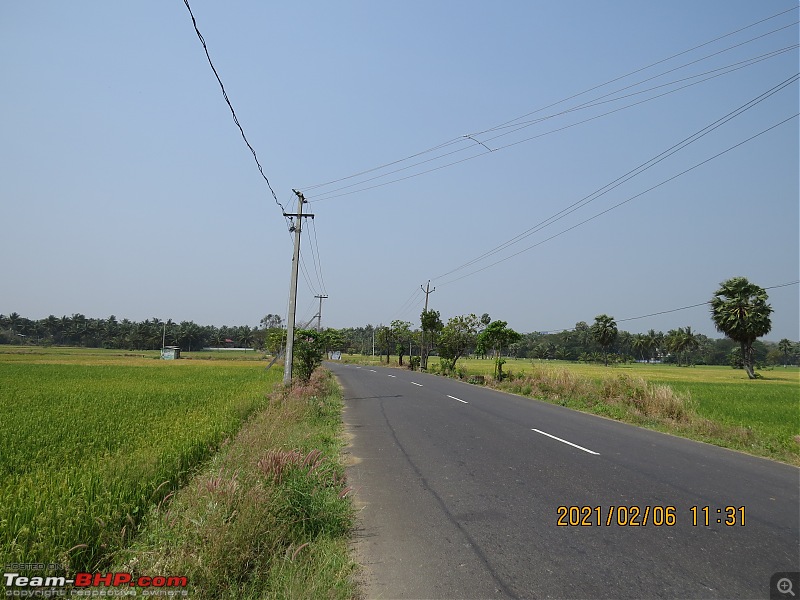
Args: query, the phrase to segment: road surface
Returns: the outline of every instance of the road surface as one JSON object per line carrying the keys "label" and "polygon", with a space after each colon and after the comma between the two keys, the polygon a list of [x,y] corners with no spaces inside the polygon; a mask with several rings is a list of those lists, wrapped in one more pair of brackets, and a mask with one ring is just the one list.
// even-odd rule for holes
{"label": "road surface", "polygon": [[770,598],[770,581],[777,572],[800,572],[800,469],[786,465],[436,376],[404,370],[327,363],[344,388],[346,426],[352,437],[348,475],[360,513],[356,548],[364,567],[364,587],[367,598]]}

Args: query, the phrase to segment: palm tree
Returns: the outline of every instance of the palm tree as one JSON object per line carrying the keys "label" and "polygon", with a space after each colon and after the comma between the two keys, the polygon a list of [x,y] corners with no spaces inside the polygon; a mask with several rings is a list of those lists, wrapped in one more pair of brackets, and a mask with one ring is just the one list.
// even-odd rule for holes
{"label": "palm tree", "polygon": [[[696,334],[692,331],[691,326],[687,326],[683,331],[683,349],[687,354],[686,362],[689,367],[691,353],[699,347],[699,341]],[[692,359],[692,365],[695,363]]]}
{"label": "palm tree", "polygon": [[644,360],[645,354],[649,349],[649,345],[647,336],[640,334],[636,334],[633,338],[632,344],[632,349],[639,354],[640,359]]}
{"label": "palm tree", "polygon": [[247,348],[252,347],[255,340],[252,329],[248,326],[243,326],[238,329],[237,335],[237,340],[239,344],[243,347]]}
{"label": "palm tree", "polygon": [[604,362],[605,366],[608,366],[607,352],[609,347],[613,344],[618,334],[617,325],[613,318],[604,314],[595,317],[595,322],[591,328],[591,336],[600,344],[603,349]]}
{"label": "palm tree", "polygon": [[647,332],[647,342],[649,354],[649,358],[656,359],[660,353],[664,340],[664,336],[662,332],[656,332],[653,328]]}
{"label": "palm tree", "polygon": [[664,339],[664,344],[668,352],[676,357],[677,362],[677,366],[681,366],[681,358],[683,335],[682,329],[680,328],[676,330],[674,329],[668,331]]}
{"label": "palm tree", "polygon": [[784,338],[778,342],[778,347],[779,351],[783,353],[783,358],[784,366],[786,366],[788,362],[788,355],[792,352],[793,346],[792,342],[788,339]]}
{"label": "palm tree", "polygon": [[711,306],[711,316],[717,330],[740,344],[744,369],[751,380],[756,378],[753,369],[753,343],[757,338],[767,334],[771,329],[770,315],[773,309],[766,303],[768,296],[764,289],[749,282],[745,277],[735,277],[721,283],[710,302]]}
{"label": "palm tree", "polygon": [[16,333],[22,318],[18,313],[13,312],[4,319],[6,326],[13,332],[11,333]]}

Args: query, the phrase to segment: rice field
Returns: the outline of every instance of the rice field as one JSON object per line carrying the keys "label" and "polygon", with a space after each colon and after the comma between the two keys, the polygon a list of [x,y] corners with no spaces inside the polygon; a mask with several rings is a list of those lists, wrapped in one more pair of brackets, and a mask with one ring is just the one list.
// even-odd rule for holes
{"label": "rice field", "polygon": [[120,548],[126,545],[140,526],[142,515],[169,495],[241,427],[247,417],[267,403],[267,393],[283,374],[279,369],[264,371],[265,362],[215,356],[213,360],[160,361],[157,353],[70,349],[0,349],[0,564],[29,563],[64,565],[69,571],[90,570],[103,564]]}

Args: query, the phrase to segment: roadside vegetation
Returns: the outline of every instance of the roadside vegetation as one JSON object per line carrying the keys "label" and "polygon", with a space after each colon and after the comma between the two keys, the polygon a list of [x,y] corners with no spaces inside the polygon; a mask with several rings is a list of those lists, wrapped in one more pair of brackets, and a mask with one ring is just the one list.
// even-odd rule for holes
{"label": "roadside vegetation", "polygon": [[342,443],[340,428],[341,394],[329,371],[316,370],[307,382],[290,389],[281,387],[271,394],[268,407],[255,415],[190,484],[148,513],[145,528],[132,547],[120,553],[114,569],[152,575],[175,573],[188,577],[192,598],[352,598],[355,592],[348,542],[353,523],[353,512],[342,464],[338,458]]}
{"label": "roadside vegetation", "polygon": [[281,368],[266,369],[246,356],[188,355],[191,360],[157,361],[158,352],[0,346],[0,401],[5,411],[0,422],[0,562],[64,566],[43,571],[50,575],[128,567],[136,574],[188,576],[192,598],[251,598],[308,596],[300,590],[318,590],[314,597],[349,597],[351,564],[346,551],[353,514],[339,459],[341,398],[328,373],[318,370],[305,384],[286,389],[280,384]]}

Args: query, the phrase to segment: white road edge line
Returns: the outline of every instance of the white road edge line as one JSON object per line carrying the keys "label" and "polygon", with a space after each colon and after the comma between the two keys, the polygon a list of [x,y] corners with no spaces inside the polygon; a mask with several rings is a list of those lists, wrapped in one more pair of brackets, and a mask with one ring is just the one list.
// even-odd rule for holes
{"label": "white road edge line", "polygon": [[545,432],[537,429],[533,429],[531,430],[541,434],[549,437],[561,442],[579,449],[585,452],[595,455],[599,455],[599,453],[588,449],[578,445]]}
{"label": "white road edge line", "polygon": [[456,397],[449,395],[446,396],[452,399],[456,400],[465,404],[468,404],[468,402],[460,399]]}
{"label": "white road edge line", "polygon": [[414,385],[421,387],[423,387],[423,385],[412,381],[411,383]]}

